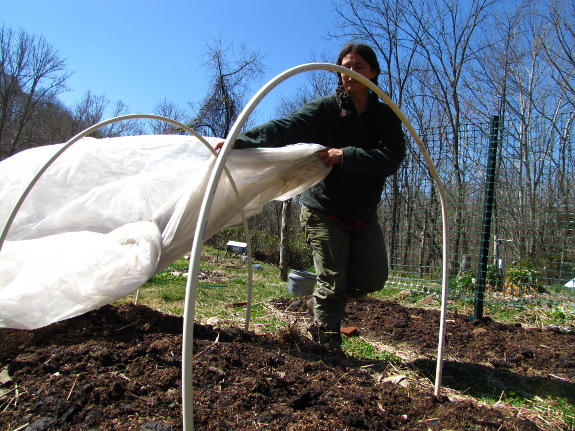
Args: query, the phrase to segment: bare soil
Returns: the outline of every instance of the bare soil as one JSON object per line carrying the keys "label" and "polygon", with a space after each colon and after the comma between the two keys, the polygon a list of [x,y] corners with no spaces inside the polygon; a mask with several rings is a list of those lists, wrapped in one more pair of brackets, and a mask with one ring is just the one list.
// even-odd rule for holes
{"label": "bare soil", "polygon": [[[393,302],[366,298],[349,305],[346,324],[357,327],[361,336],[396,350],[404,360],[400,363],[354,357],[332,357],[296,327],[273,334],[246,333],[236,328],[219,329],[206,325],[196,325],[194,347],[194,422],[197,430],[519,430],[571,429],[523,414],[521,409],[486,406],[474,400],[479,397],[519,396],[530,399],[562,397],[575,405],[575,333],[560,328],[536,329],[499,323],[487,318],[471,323],[466,315],[449,314],[448,319],[442,395],[438,398],[433,395],[439,325],[439,312],[401,306]],[[0,329],[0,430],[177,430],[182,428],[181,395],[181,363],[182,319],[143,306],[122,304],[106,306],[81,316],[32,331]],[[307,322],[304,298],[272,301],[274,310]],[[455,397],[456,391],[466,391],[470,398]]]}

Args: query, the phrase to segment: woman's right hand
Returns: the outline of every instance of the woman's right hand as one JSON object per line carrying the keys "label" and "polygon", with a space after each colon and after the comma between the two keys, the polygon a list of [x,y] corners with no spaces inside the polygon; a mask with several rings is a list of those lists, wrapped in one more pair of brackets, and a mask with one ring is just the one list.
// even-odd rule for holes
{"label": "woman's right hand", "polygon": [[224,143],[225,143],[225,140],[220,140],[222,141],[218,141],[215,145],[214,148],[218,153],[221,148],[222,148]]}
{"label": "woman's right hand", "polygon": [[[218,153],[223,146],[225,142],[224,138],[215,144],[214,148]],[[234,142],[233,146],[232,144],[232,149],[234,148],[236,143]]]}

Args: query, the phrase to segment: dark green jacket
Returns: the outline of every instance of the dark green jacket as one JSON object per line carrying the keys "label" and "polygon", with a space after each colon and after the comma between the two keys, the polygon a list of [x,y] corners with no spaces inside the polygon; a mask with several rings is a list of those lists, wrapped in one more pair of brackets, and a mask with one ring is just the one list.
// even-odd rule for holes
{"label": "dark green jacket", "polygon": [[381,199],[385,178],[396,172],[405,156],[405,140],[400,120],[387,105],[380,102],[373,93],[367,111],[360,116],[354,111],[344,117],[340,117],[340,109],[336,96],[332,95],[314,100],[292,115],[263,124],[240,134],[235,142],[235,148],[278,147],[298,143],[316,143],[327,147],[343,149],[343,163],[334,167],[324,180],[302,193],[302,202],[309,207],[348,221],[367,221],[374,215]]}

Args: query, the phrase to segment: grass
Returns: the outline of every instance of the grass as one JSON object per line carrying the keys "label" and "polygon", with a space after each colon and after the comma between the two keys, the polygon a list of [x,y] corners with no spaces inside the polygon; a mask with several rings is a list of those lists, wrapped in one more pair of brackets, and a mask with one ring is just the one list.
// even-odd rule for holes
{"label": "grass", "polygon": [[532,399],[527,399],[512,392],[508,394],[504,393],[498,398],[480,398],[477,400],[488,405],[499,406],[503,405],[513,408],[519,412],[528,411],[545,418],[547,423],[551,427],[548,429],[567,430],[575,430],[575,406],[568,400],[564,398],[549,398],[544,399],[539,397]]}
{"label": "grass", "polygon": [[349,338],[343,337],[343,348],[347,355],[351,355],[356,357],[373,359],[387,362],[394,365],[399,366],[404,362],[397,354],[380,349],[374,344],[362,337],[351,337]]}
{"label": "grass", "polygon": [[[219,324],[228,325],[237,324],[245,319],[245,307],[226,308],[226,305],[246,301],[248,289],[248,273],[246,264],[240,255],[227,253],[210,247],[204,247],[199,269],[199,277],[196,294],[196,318],[201,321],[217,320]],[[181,258],[164,271],[152,277],[140,290],[138,296],[138,303],[165,312],[177,315],[183,315],[189,259]],[[272,298],[287,296],[287,282],[280,281],[277,267],[261,262],[253,261],[254,265],[262,269],[252,269],[252,287],[253,291],[251,319],[253,323],[276,328],[276,323],[268,321],[269,315],[264,305]]]}
{"label": "grass", "polygon": [[[204,246],[200,263],[196,302],[196,318],[201,321],[216,320],[221,324],[237,324],[245,319],[245,308],[226,308],[227,304],[247,301],[248,281],[247,263],[238,254],[230,254],[212,247]],[[151,278],[140,290],[138,296],[138,303],[150,306],[161,311],[182,316],[184,308],[185,294],[189,260],[181,258],[164,271]],[[537,308],[532,305],[519,305],[511,306],[505,303],[484,303],[484,314],[504,323],[520,323],[526,326],[543,327],[551,325],[568,326],[575,326],[575,311],[567,306],[550,306]],[[271,312],[267,302],[273,298],[282,298],[290,296],[287,290],[287,282],[280,280],[278,267],[254,259],[254,264],[258,269],[253,269],[253,297],[251,317],[252,322],[264,328],[277,328],[281,324],[276,313]],[[394,288],[386,288],[373,296],[382,299],[390,299],[408,306],[426,307],[431,305],[436,309],[440,304],[440,295],[436,292],[426,292],[418,290],[402,290]],[[448,311],[471,315],[473,311],[473,301],[467,300],[449,299],[448,304]]]}
{"label": "grass", "polygon": [[575,407],[567,399],[563,398],[560,398],[553,400],[550,402],[554,405],[554,409],[562,414],[566,425],[571,429],[575,429]]}

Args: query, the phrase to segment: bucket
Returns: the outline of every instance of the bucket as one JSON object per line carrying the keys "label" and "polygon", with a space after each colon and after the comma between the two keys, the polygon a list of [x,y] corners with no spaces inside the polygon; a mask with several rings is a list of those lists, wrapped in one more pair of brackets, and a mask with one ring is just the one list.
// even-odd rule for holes
{"label": "bucket", "polygon": [[297,296],[301,296],[310,295],[313,293],[317,278],[316,274],[304,271],[296,270],[291,269],[289,273],[288,280],[288,292]]}

